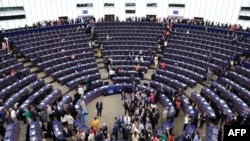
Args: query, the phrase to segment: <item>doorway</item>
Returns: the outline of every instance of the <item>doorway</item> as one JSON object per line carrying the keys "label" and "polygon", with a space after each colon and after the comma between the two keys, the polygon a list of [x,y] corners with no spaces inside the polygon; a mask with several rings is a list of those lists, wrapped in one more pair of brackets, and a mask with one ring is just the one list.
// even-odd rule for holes
{"label": "doorway", "polygon": [[146,15],[146,20],[152,22],[156,22],[156,15]]}
{"label": "doorway", "polygon": [[114,21],[115,17],[115,15],[105,15],[105,21]]}

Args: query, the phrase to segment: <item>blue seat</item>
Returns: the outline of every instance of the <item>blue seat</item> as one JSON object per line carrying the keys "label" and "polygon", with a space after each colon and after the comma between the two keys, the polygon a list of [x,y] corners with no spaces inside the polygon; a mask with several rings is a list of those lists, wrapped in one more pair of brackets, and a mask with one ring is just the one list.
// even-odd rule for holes
{"label": "blue seat", "polygon": [[207,117],[210,119],[216,119],[216,116],[214,111],[208,102],[201,96],[200,95],[200,94],[194,91],[194,92],[191,93],[191,98],[193,102],[197,105],[199,109],[202,113],[206,113]]}
{"label": "blue seat", "polygon": [[44,110],[45,109],[47,105],[51,105],[52,104],[56,101],[58,100],[59,101],[62,96],[62,93],[60,89],[56,89],[54,90],[42,100],[38,107],[39,109]]}

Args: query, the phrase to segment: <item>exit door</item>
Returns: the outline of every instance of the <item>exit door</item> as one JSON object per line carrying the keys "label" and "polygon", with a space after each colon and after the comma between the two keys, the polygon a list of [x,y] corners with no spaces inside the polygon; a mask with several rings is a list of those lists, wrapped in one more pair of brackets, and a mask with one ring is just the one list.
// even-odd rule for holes
{"label": "exit door", "polygon": [[105,21],[114,21],[115,17],[115,15],[105,15]]}

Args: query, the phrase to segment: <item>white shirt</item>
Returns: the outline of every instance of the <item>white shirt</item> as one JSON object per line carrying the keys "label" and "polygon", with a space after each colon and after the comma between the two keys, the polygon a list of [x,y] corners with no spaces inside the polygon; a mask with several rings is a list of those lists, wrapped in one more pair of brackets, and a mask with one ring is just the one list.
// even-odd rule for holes
{"label": "white shirt", "polygon": [[8,38],[6,37],[4,37],[4,41],[5,39],[7,46],[8,44]]}
{"label": "white shirt", "polygon": [[166,110],[164,110],[162,115],[164,119],[167,118],[168,111]]}
{"label": "white shirt", "polygon": [[135,61],[138,61],[139,60],[137,56],[135,57]]}
{"label": "white shirt", "polygon": [[167,46],[168,42],[166,40],[164,43],[164,46]]}
{"label": "white shirt", "polygon": [[15,110],[11,110],[10,114],[12,119],[15,118],[16,118],[16,114]]}
{"label": "white shirt", "polygon": [[189,120],[189,117],[185,116],[184,119],[184,124],[188,124]]}
{"label": "white shirt", "polygon": [[134,132],[140,133],[139,129],[136,127],[135,123],[133,123],[132,126],[131,131]]}
{"label": "white shirt", "polygon": [[155,56],[154,61],[158,63],[158,57],[156,57]]}
{"label": "white shirt", "polygon": [[62,118],[61,116],[61,122],[64,122],[62,123],[67,122],[67,116],[65,114]]}
{"label": "white shirt", "polygon": [[48,105],[47,110],[47,114],[50,115],[53,113],[51,106]]}
{"label": "white shirt", "polygon": [[114,71],[111,69],[110,68],[109,75],[114,75],[115,73],[115,71]]}
{"label": "white shirt", "polygon": [[78,93],[81,95],[85,94],[84,93],[84,91],[83,87],[79,87],[78,89]]}
{"label": "white shirt", "polygon": [[74,119],[71,115],[67,115],[67,118],[66,116],[68,124],[73,124],[74,123]]}
{"label": "white shirt", "polygon": [[157,105],[152,103],[150,106],[152,106],[150,107],[156,109],[157,107]]}
{"label": "white shirt", "polygon": [[124,123],[127,124],[131,124],[131,117],[129,116],[125,116],[124,119]]}
{"label": "white shirt", "polygon": [[140,60],[142,63],[144,61],[143,57],[141,57]]}

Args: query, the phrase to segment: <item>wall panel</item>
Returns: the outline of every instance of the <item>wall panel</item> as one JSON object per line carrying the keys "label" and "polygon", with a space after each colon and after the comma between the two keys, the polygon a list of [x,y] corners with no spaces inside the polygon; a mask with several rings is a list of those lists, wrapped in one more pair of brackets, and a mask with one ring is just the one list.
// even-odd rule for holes
{"label": "wall panel", "polygon": [[[78,16],[83,15],[81,10],[88,9],[88,15],[94,15],[97,19],[105,16],[103,14],[113,14],[119,17],[120,20],[125,20],[128,16],[132,16],[143,17],[147,15],[157,15],[157,17],[161,19],[168,16],[168,15],[183,16],[186,18],[202,17],[207,20],[224,23],[239,23],[245,26],[249,26],[250,25],[248,21],[243,21],[238,19],[238,14],[249,15],[249,13],[244,12],[240,12],[241,6],[250,6],[250,0],[0,0],[0,7],[19,6],[24,6],[24,10],[26,15],[26,19],[22,20],[16,20],[4,22],[5,23],[1,22],[1,27],[10,28],[21,26],[23,26],[26,24],[31,25],[35,22],[45,20],[56,20],[60,16],[67,16],[70,18],[75,18]],[[77,8],[76,5],[78,3],[93,3],[93,8]],[[169,4],[185,4],[185,8],[169,7]],[[132,8],[128,7],[129,8],[125,7],[125,3],[136,3],[136,6]],[[124,9],[131,10],[136,10],[136,14],[126,14]],[[104,7],[104,3],[115,3],[115,7]],[[147,3],[157,3],[157,7],[147,7]],[[1,13],[0,11],[0,15],[5,14],[16,14],[13,12],[9,12]],[[178,14],[173,14],[173,11],[178,11]]]}

